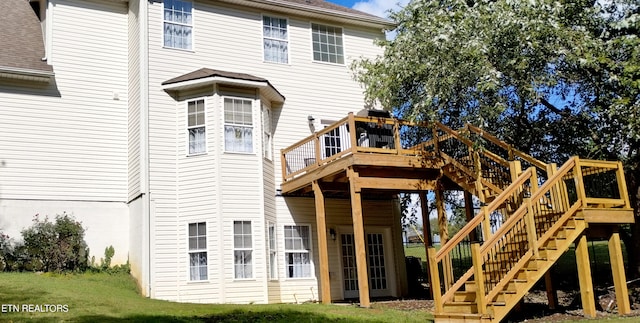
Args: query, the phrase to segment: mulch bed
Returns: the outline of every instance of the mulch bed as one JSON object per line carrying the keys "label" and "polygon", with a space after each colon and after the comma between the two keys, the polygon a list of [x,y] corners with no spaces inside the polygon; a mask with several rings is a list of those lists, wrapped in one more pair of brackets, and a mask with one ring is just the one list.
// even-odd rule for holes
{"label": "mulch bed", "polygon": [[[523,303],[518,311],[514,311],[506,318],[505,322],[535,322],[533,323],[579,320],[586,318],[583,314],[579,290],[575,291],[558,291],[558,307],[554,310],[549,309],[547,297],[545,290],[533,290],[526,295]],[[433,312],[434,308],[434,304],[433,300],[420,299],[406,299],[402,300],[377,300],[372,303],[372,308],[419,311]],[[618,317],[615,299],[615,294],[613,288],[606,288],[596,289],[596,294],[597,300],[596,304],[597,312],[597,318]],[[628,316],[636,316],[640,317],[640,286],[635,286],[640,284],[635,283],[629,286],[629,291],[632,313]]]}

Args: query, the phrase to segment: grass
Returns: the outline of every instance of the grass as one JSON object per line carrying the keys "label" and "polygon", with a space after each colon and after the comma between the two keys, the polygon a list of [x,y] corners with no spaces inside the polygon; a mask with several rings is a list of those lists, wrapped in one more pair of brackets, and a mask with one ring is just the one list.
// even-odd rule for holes
{"label": "grass", "polygon": [[[424,322],[432,319],[431,314],[425,311],[405,311],[377,308],[365,309],[352,305],[292,304],[260,305],[217,305],[178,303],[149,299],[139,296],[135,289],[135,284],[127,274],[110,275],[103,273],[93,273],[61,275],[26,273],[0,273],[0,304],[16,304],[20,312],[0,313],[0,322],[127,322]],[[68,312],[32,312],[22,311],[22,304],[42,305],[47,304],[67,305]],[[3,307],[4,311],[10,311],[8,307]]]}

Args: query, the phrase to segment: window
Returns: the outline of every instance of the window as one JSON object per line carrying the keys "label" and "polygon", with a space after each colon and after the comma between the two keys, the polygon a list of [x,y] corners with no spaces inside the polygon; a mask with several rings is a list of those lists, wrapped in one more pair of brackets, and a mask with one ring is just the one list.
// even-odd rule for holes
{"label": "window", "polygon": [[268,238],[268,252],[269,256],[268,271],[269,277],[272,281],[277,279],[277,258],[276,235],[276,229],[274,223],[269,222],[267,226],[268,228],[267,236]]}
{"label": "window", "polygon": [[192,50],[192,31],[193,27],[192,14],[192,2],[183,0],[164,0],[164,47]]}
{"label": "window", "polygon": [[286,19],[263,16],[263,33],[264,55],[264,60],[269,62],[284,63],[288,63],[288,36],[287,21]]}
{"label": "window", "polygon": [[235,279],[245,279],[252,278],[252,244],[251,225],[251,221],[234,221],[234,257]]}
{"label": "window", "polygon": [[311,277],[310,236],[310,226],[284,226],[285,252],[285,258],[287,277],[290,278],[300,278]]}
{"label": "window", "polygon": [[263,156],[267,159],[272,160],[272,141],[271,118],[271,112],[269,108],[263,105],[262,108],[262,117],[263,139]]}
{"label": "window", "polygon": [[229,152],[236,152],[253,153],[253,134],[252,111],[252,101],[246,99],[224,98],[224,106],[225,150]]}
{"label": "window", "polygon": [[188,117],[187,127],[189,146],[189,154],[197,154],[206,152],[206,142],[205,119],[205,107],[204,100],[197,100],[187,102],[187,111]]}
{"label": "window", "polygon": [[316,24],[312,24],[313,60],[318,61],[327,62],[340,64],[344,64],[342,28]]}
{"label": "window", "polygon": [[190,264],[189,262],[190,279],[191,281],[204,280],[208,280],[207,265],[206,238],[206,222],[201,222],[199,223],[190,223],[188,226],[188,243]]}

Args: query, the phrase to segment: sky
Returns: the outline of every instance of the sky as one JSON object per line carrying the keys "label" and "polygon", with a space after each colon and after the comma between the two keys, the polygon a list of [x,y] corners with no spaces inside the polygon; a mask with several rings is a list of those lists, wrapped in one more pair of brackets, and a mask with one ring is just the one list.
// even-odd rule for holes
{"label": "sky", "polygon": [[398,2],[400,5],[404,5],[410,0],[325,0],[327,1],[372,14],[382,17],[388,17],[387,11],[390,9],[398,10]]}

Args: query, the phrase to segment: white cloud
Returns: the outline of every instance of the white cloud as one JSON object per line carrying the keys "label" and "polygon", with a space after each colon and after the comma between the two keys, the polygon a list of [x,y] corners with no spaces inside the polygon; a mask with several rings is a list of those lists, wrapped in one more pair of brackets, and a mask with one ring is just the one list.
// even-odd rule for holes
{"label": "white cloud", "polygon": [[410,0],[369,0],[367,1],[361,1],[357,2],[353,5],[353,9],[354,9],[382,17],[388,17],[388,10],[392,9],[396,11],[400,8],[405,6]]}

